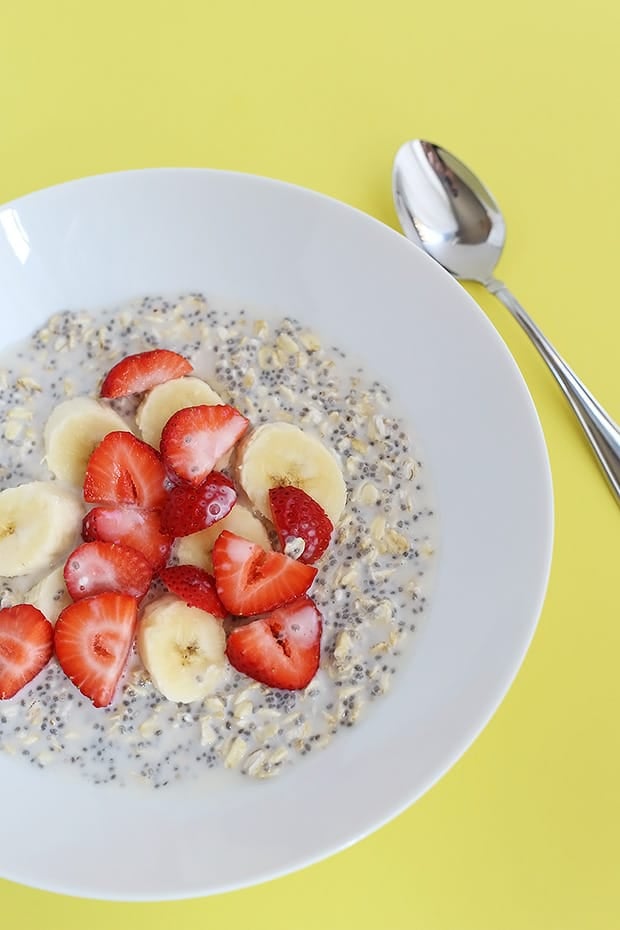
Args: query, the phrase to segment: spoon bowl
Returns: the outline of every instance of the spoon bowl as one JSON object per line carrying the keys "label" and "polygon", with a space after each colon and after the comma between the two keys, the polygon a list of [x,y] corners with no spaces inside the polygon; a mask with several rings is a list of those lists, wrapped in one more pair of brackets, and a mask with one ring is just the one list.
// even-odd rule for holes
{"label": "spoon bowl", "polygon": [[490,278],[500,258],[506,238],[505,222],[495,199],[465,165],[444,149],[422,140],[413,140],[402,145],[394,159],[393,186],[396,211],[406,236],[418,244],[456,277],[484,282]]}
{"label": "spoon bowl", "polygon": [[440,146],[421,139],[405,142],[397,152],[393,168],[393,194],[396,211],[405,235],[457,278],[480,282],[503,303],[528,335],[546,363],[576,415],[618,502],[620,502],[620,429],[563,359],[506,286],[492,275],[502,253],[506,237],[506,225],[499,207],[491,193],[466,165]]}

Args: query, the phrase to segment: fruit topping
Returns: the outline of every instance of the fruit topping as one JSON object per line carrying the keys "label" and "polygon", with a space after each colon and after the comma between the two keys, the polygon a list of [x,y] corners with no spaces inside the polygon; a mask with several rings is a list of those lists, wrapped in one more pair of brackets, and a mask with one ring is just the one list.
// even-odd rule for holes
{"label": "fruit topping", "polygon": [[35,677],[48,663],[53,653],[53,627],[41,612],[31,604],[20,604],[12,607],[7,607],[0,610],[0,700],[11,698]]}
{"label": "fruit topping", "polygon": [[95,449],[89,458],[84,483],[84,497],[87,502],[132,505],[147,509],[157,509],[162,507],[166,499],[166,473],[159,454],[151,447],[130,433],[114,431],[108,434]]}
{"label": "fruit topping", "polygon": [[234,486],[231,480],[219,472],[212,472],[203,483],[197,486],[185,484],[176,486],[170,492],[161,512],[161,523],[163,532],[175,537],[186,536],[207,528],[227,515],[235,504],[237,496]]}
{"label": "fruit topping", "polygon": [[220,620],[203,610],[188,605],[170,593],[154,600],[145,608],[138,627],[137,644],[140,656],[156,687],[168,700],[185,703],[204,699],[213,689],[213,671],[216,679],[225,659],[225,634]]}
{"label": "fruit topping", "polygon": [[264,617],[239,627],[229,634],[226,652],[230,662],[237,670],[262,683],[275,688],[293,690],[305,688],[316,674],[319,666],[322,617],[311,597],[302,597]]}
{"label": "fruit topping", "polygon": [[187,375],[193,370],[191,363],[178,353],[165,349],[156,349],[125,357],[109,371],[102,384],[100,393],[102,397],[115,398],[146,391],[161,383]]}
{"label": "fruit topping", "polygon": [[109,542],[95,541],[84,543],[72,552],[68,558],[64,569],[64,576],[67,589],[72,598],[76,600],[107,592],[125,593],[139,599],[143,597],[150,585],[153,574],[152,567],[142,554],[135,549]]}
{"label": "fruit topping", "polygon": [[137,603],[135,598],[127,594],[113,593],[103,593],[79,600],[65,608],[60,615],[54,629],[54,646],[57,658],[64,672],[78,689],[97,707],[108,706],[113,700],[117,685],[125,666],[134,637],[137,619]]}
{"label": "fruit topping", "polygon": [[99,540],[131,547],[141,553],[151,565],[156,572],[166,564],[173,541],[172,537],[162,533],[160,512],[131,507],[95,507],[85,516],[82,526],[82,536],[85,541]]}
{"label": "fruit topping", "polygon": [[304,544],[299,546],[300,553],[297,557],[299,561],[310,564],[315,563],[328,547],[333,529],[333,525],[322,507],[303,490],[292,486],[286,486],[269,489],[269,501],[273,520],[283,551],[292,556],[291,549],[299,539]]}
{"label": "fruit topping", "polygon": [[212,555],[218,595],[229,612],[237,616],[253,616],[283,605],[299,597],[307,591],[317,573],[317,569],[294,560],[280,553],[267,552],[258,545],[225,530],[216,540]]}
{"label": "fruit topping", "polygon": [[214,468],[218,460],[230,450],[247,429],[249,421],[234,408],[228,405],[201,405],[178,410],[167,422],[162,433],[160,449],[165,465],[182,479],[196,485],[202,483]]}
{"label": "fruit topping", "polygon": [[229,614],[221,602],[217,593],[214,576],[198,567],[191,565],[176,565],[167,567],[160,572],[160,578],[171,593],[175,594],[189,606],[197,607],[218,618],[224,618]]}

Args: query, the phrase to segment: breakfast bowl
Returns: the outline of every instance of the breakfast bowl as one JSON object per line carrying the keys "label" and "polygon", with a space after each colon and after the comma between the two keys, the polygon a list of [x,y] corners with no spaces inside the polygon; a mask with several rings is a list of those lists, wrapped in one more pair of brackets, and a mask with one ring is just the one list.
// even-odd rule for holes
{"label": "breakfast bowl", "polygon": [[[321,499],[334,530],[309,591],[322,616],[319,669],[304,687],[283,679],[267,685],[223,661],[199,696],[167,690],[134,645],[111,703],[99,708],[79,691],[53,658],[16,696],[0,701],[0,782],[6,799],[0,876],[32,886],[78,896],[122,900],[162,900],[208,895],[265,881],[310,864],[352,844],[407,808],[448,770],[483,729],[509,688],[534,634],[549,575],[553,532],[551,479],[541,426],[527,388],[505,344],[469,295],[442,269],[390,228],[349,206],[303,188],[248,175],[206,170],[166,169],[100,175],[34,193],[0,208],[0,376],[3,380],[0,492],[35,480],[69,494],[74,439],[93,428],[90,412],[70,423],[57,412],[85,397],[125,423],[105,430],[132,432],[159,452],[165,418],[148,398],[100,400],[103,378],[128,355],[164,350],[190,361],[180,377],[196,382],[181,406],[229,405],[241,413],[251,431],[221,468],[235,484],[259,545],[276,545],[265,498],[277,469]],[[24,599],[41,604],[41,584],[58,608],[70,609],[62,565],[75,543],[59,531],[54,543],[22,576],[3,575],[3,608]],[[78,530],[91,500],[80,485],[69,506]],[[191,562],[186,543],[173,550],[177,562]],[[34,522],[43,508],[32,494],[27,501]],[[36,533],[21,539],[28,563]],[[211,570],[225,534],[209,550]],[[235,522],[228,536],[252,534]],[[217,633],[222,645],[232,629],[226,624]]]}

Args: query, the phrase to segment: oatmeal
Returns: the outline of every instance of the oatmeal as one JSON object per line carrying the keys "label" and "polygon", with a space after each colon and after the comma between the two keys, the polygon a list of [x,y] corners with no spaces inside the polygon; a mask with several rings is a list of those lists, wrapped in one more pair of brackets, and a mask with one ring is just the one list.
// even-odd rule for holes
{"label": "oatmeal", "polygon": [[[166,700],[154,686],[134,646],[112,705],[97,709],[75,689],[53,657],[49,665],[14,697],[0,702],[0,749],[39,767],[70,767],[94,782],[143,782],[156,788],[184,779],[210,776],[212,768],[229,769],[257,778],[273,777],[298,758],[327,745],[343,729],[363,719],[376,699],[387,692],[425,604],[437,534],[423,465],[387,389],[351,363],[341,349],[323,345],[319,335],[289,317],[276,322],[252,319],[246,311],[209,303],[199,294],[172,300],[149,298],[113,311],[56,314],[29,339],[0,358],[0,428],[3,438],[0,490],[31,481],[50,481],[43,446],[44,427],[54,409],[67,398],[97,396],[102,376],[124,356],[162,346],[190,359],[196,378],[205,382],[188,404],[210,403],[199,394],[208,387],[250,421],[253,429],[269,423],[292,424],[321,440],[339,458],[348,498],[309,593],[323,616],[320,668],[308,686],[299,692],[270,688],[236,671],[230,663],[209,666],[208,697],[185,705]],[[22,577],[1,580],[2,607],[44,597],[55,615],[69,602],[61,566],[81,539],[77,533],[52,564]],[[135,421],[139,399],[123,398],[107,402],[106,415],[115,417],[113,429],[129,429],[157,447],[161,425],[142,407],[142,434]],[[192,562],[190,536],[175,542],[169,563]],[[276,541],[271,526],[248,513],[236,517],[257,522],[262,546]],[[296,559],[301,553],[298,538],[288,540],[286,554]],[[163,592],[154,585],[143,606]],[[218,463],[229,474],[235,461]]]}

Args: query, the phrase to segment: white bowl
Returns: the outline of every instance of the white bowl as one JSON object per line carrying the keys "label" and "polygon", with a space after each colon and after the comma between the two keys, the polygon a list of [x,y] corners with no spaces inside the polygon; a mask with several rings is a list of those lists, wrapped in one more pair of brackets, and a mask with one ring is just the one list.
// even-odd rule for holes
{"label": "white bowl", "polygon": [[470,745],[503,699],[531,640],[544,597],[552,548],[552,494],[549,465],[540,425],[527,388],[502,340],[466,292],[444,271],[394,231],[358,211],[313,192],[266,179],[217,171],[172,169],[113,174],[77,181],[30,195],[0,209],[0,346],[25,335],[57,309],[107,306],[146,294],[172,294],[191,289],[294,315],[357,356],[392,387],[423,448],[440,516],[439,564],[431,608],[390,694],[372,706],[365,720],[276,780],[256,784],[231,778],[230,785],[210,794],[206,786],[158,791],[98,787],[0,755],[0,783],[4,800],[0,875],[16,881],[74,895],[116,899],[161,899],[205,895],[256,883],[301,867],[352,843],[399,813],[430,787]]}

